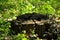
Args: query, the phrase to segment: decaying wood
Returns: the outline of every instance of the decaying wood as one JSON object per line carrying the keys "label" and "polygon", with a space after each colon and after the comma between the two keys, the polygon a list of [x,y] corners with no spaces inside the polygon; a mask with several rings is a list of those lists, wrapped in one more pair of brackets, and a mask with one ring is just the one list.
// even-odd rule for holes
{"label": "decaying wood", "polygon": [[47,22],[48,20],[48,16],[40,14],[35,14],[31,13],[33,14],[29,14],[18,16],[16,20],[11,21],[11,29],[14,33],[18,34],[17,33],[23,32],[21,31],[26,30],[26,34],[30,34],[31,32],[31,31],[35,30],[35,34],[36,33],[40,36],[42,36],[45,30],[46,29],[45,24],[49,22]]}
{"label": "decaying wood", "polygon": [[[35,30],[34,32],[35,32],[35,34],[38,34],[38,36],[39,38],[44,38],[43,35],[45,33],[48,34],[50,32],[50,33],[54,33],[54,35],[53,34],[52,35],[49,34],[49,35],[47,35],[47,37],[44,37],[49,40],[49,37],[51,40],[52,38],[54,39],[56,38],[57,39],[57,34],[53,32],[52,31],[56,31],[57,32],[55,29],[55,28],[53,28],[51,29],[51,27],[53,27],[54,24],[54,19],[53,18],[52,19],[49,19],[49,17],[45,15],[42,15],[42,14],[36,14],[36,13],[32,13],[32,14],[25,14],[25,15],[20,15],[20,16],[17,16],[17,19],[16,20],[11,21],[11,30],[16,34],[20,33],[25,30],[27,35],[30,35],[31,31]],[[60,27],[60,24],[57,26]],[[53,37],[55,37],[55,38],[53,38]],[[51,31],[51,30],[53,30]],[[54,36],[52,37],[52,36]],[[51,30],[50,29],[51,29]],[[47,32],[47,33],[46,32]],[[55,35],[56,34],[56,35]]]}
{"label": "decaying wood", "polygon": [[[44,22],[45,24],[47,20],[42,20],[40,21],[36,20],[32,21],[34,20],[28,20],[21,23],[22,24],[27,24],[25,25],[30,24],[35,24],[36,23],[38,25],[44,25]],[[35,22],[34,23],[34,21],[35,21]]]}

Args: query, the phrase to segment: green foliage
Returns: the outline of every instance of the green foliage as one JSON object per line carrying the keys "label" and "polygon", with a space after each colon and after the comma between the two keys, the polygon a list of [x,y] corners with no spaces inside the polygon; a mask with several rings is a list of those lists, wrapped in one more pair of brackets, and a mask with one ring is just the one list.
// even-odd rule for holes
{"label": "green foliage", "polygon": [[24,34],[18,34],[16,40],[27,40],[26,35]]}
{"label": "green foliage", "polygon": [[20,32],[18,35],[14,35],[12,36],[12,40],[29,40],[26,38],[26,34],[22,34],[24,33],[20,34]]}
{"label": "green foliage", "polygon": [[[58,0],[36,0],[38,1],[34,0],[24,0],[26,1],[22,0],[1,0],[3,1],[0,0],[0,13],[4,18],[13,19],[13,17],[23,14],[33,12],[35,12],[43,14],[53,14],[51,15],[58,14],[56,15],[60,14],[59,10],[60,12],[60,5],[59,7],[60,3]],[[10,16],[7,16],[8,15]]]}
{"label": "green foliage", "polygon": [[5,21],[2,19],[0,19],[0,39],[1,39],[6,36],[7,36],[10,30],[9,27],[10,29],[10,23],[6,21]]}

